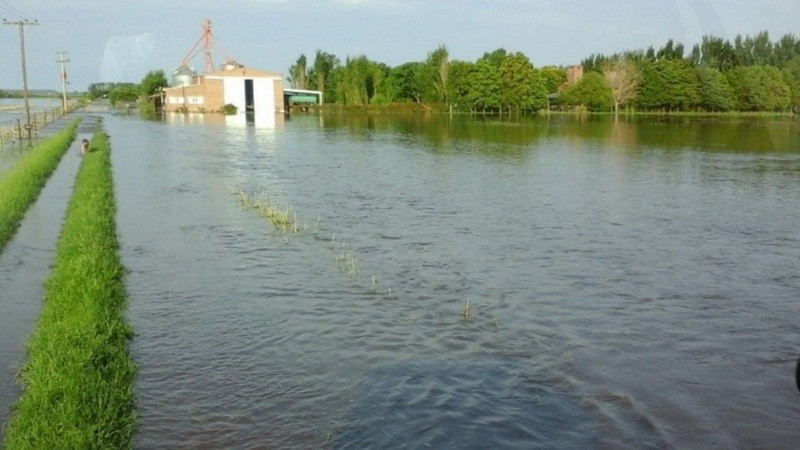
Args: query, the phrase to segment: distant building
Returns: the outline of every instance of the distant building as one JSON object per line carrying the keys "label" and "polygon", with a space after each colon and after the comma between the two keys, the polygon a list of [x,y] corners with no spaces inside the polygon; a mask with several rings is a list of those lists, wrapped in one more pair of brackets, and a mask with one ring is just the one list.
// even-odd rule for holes
{"label": "distant building", "polygon": [[566,70],[567,84],[571,85],[578,82],[582,78],[584,74],[583,67],[582,65],[573,65],[567,67]]}
{"label": "distant building", "polygon": [[164,112],[221,112],[225,104],[235,105],[239,113],[252,112],[260,115],[284,112],[283,80],[281,74],[247,68],[237,64],[226,64],[220,70],[203,75],[191,76],[181,73],[180,80],[164,90]]}

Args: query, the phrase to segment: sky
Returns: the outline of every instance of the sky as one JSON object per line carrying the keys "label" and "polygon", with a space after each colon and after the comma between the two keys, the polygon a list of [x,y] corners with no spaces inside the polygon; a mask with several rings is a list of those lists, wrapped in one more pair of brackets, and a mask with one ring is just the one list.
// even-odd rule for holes
{"label": "sky", "polygon": [[[285,74],[302,53],[312,62],[317,49],[334,54],[343,61],[349,56],[365,55],[372,60],[394,66],[413,61],[423,61],[429,52],[444,44],[452,60],[474,61],[485,53],[499,48],[526,54],[536,67],[577,64],[592,54],[661,47],[670,38],[685,44],[687,51],[706,34],[728,38],[768,31],[773,42],[788,32],[800,37],[800,0],[167,0],[0,0],[0,18],[9,21],[36,20],[38,25],[24,27],[28,88],[61,90],[57,52],[66,52],[69,91],[85,91],[92,82],[140,82],[148,71],[162,69],[169,76],[201,38],[203,20],[212,20],[213,40],[212,60],[218,65],[229,57],[248,67]],[[19,29],[17,25],[0,26],[0,89],[18,89],[22,87]],[[203,70],[202,54],[189,61],[190,66]]]}

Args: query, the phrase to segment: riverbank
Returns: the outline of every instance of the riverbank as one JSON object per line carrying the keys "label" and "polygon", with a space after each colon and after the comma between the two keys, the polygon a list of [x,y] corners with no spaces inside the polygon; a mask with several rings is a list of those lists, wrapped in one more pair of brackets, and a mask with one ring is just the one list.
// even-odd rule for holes
{"label": "riverbank", "polygon": [[132,332],[122,316],[125,304],[124,273],[119,259],[115,220],[116,213],[109,145],[105,133],[99,132],[94,135],[90,152],[82,161],[56,250],[55,265],[45,287],[44,305],[37,327],[28,344],[28,361],[20,376],[25,389],[16,406],[15,415],[7,425],[4,444],[5,448],[129,448],[135,425],[135,416],[132,384],[135,368],[126,348]]}
{"label": "riverbank", "polygon": [[[450,110],[447,105],[416,102],[404,102],[376,105],[348,105],[334,104],[312,105],[295,105],[291,106],[290,114],[304,115],[309,114],[352,114],[356,115],[367,114],[371,115],[392,114],[421,114],[442,115],[507,118],[532,117],[545,115],[588,116],[614,116],[614,111],[589,111],[584,108],[565,110],[560,109],[542,110],[536,113],[530,113],[487,111],[468,111]],[[760,111],[714,111],[692,110],[640,110],[626,109],[619,112],[618,117],[711,117],[734,118],[795,118],[797,114],[790,111],[782,112]]]}
{"label": "riverbank", "polygon": [[13,235],[28,208],[38,196],[46,181],[57,165],[75,137],[77,127],[81,119],[76,118],[60,132],[36,146],[26,158],[20,162],[0,179],[0,251]]}

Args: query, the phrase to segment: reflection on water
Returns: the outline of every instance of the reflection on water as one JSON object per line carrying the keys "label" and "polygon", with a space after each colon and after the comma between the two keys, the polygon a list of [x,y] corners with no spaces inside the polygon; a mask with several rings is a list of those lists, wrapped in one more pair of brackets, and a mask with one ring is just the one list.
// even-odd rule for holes
{"label": "reflection on water", "polygon": [[175,112],[165,113],[163,117],[166,123],[177,124],[202,124],[235,128],[250,126],[266,130],[279,130],[283,128],[284,124],[284,116],[266,112],[249,112],[230,115],[197,113],[179,113]]}
{"label": "reflection on water", "polygon": [[[113,148],[119,224],[131,321],[137,335],[131,349],[141,370],[136,385],[140,419],[137,447],[405,448],[696,447],[783,447],[796,440],[800,405],[791,383],[792,364],[798,353],[800,210],[794,206],[800,190],[797,122],[683,119],[622,122],[556,116],[527,121],[333,116],[292,118],[276,128],[222,124],[224,116],[197,118],[186,115],[155,123],[111,116],[107,122]],[[230,192],[231,186],[266,195],[277,204],[290,206],[300,222],[319,223],[314,232],[283,235],[252,210],[242,209]],[[342,271],[336,257],[346,251],[359,261],[357,271]],[[469,319],[461,315],[468,298],[474,313]]]}

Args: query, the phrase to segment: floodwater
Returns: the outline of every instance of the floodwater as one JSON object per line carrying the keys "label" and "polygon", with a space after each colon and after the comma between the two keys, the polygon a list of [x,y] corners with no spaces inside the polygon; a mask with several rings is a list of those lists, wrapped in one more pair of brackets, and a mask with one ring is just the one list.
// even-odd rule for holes
{"label": "floodwater", "polygon": [[[303,117],[257,126],[215,116],[174,116],[161,123],[108,115],[104,120],[112,145],[122,259],[127,269],[128,317],[136,333],[130,349],[139,368],[136,390],[139,419],[136,448],[793,448],[800,438],[800,398],[792,374],[800,349],[800,124],[790,119],[650,119],[631,122],[559,117],[517,122],[409,118]],[[301,224],[299,233],[277,231],[257,211],[243,208],[232,191],[239,188],[290,210]]]}
{"label": "floodwater", "polygon": [[[26,121],[26,111],[24,105],[24,100],[21,98],[0,98],[0,127],[12,126],[16,126],[18,119],[23,125]],[[63,101],[59,98],[28,98],[28,104],[31,115],[51,110],[61,105]]]}

